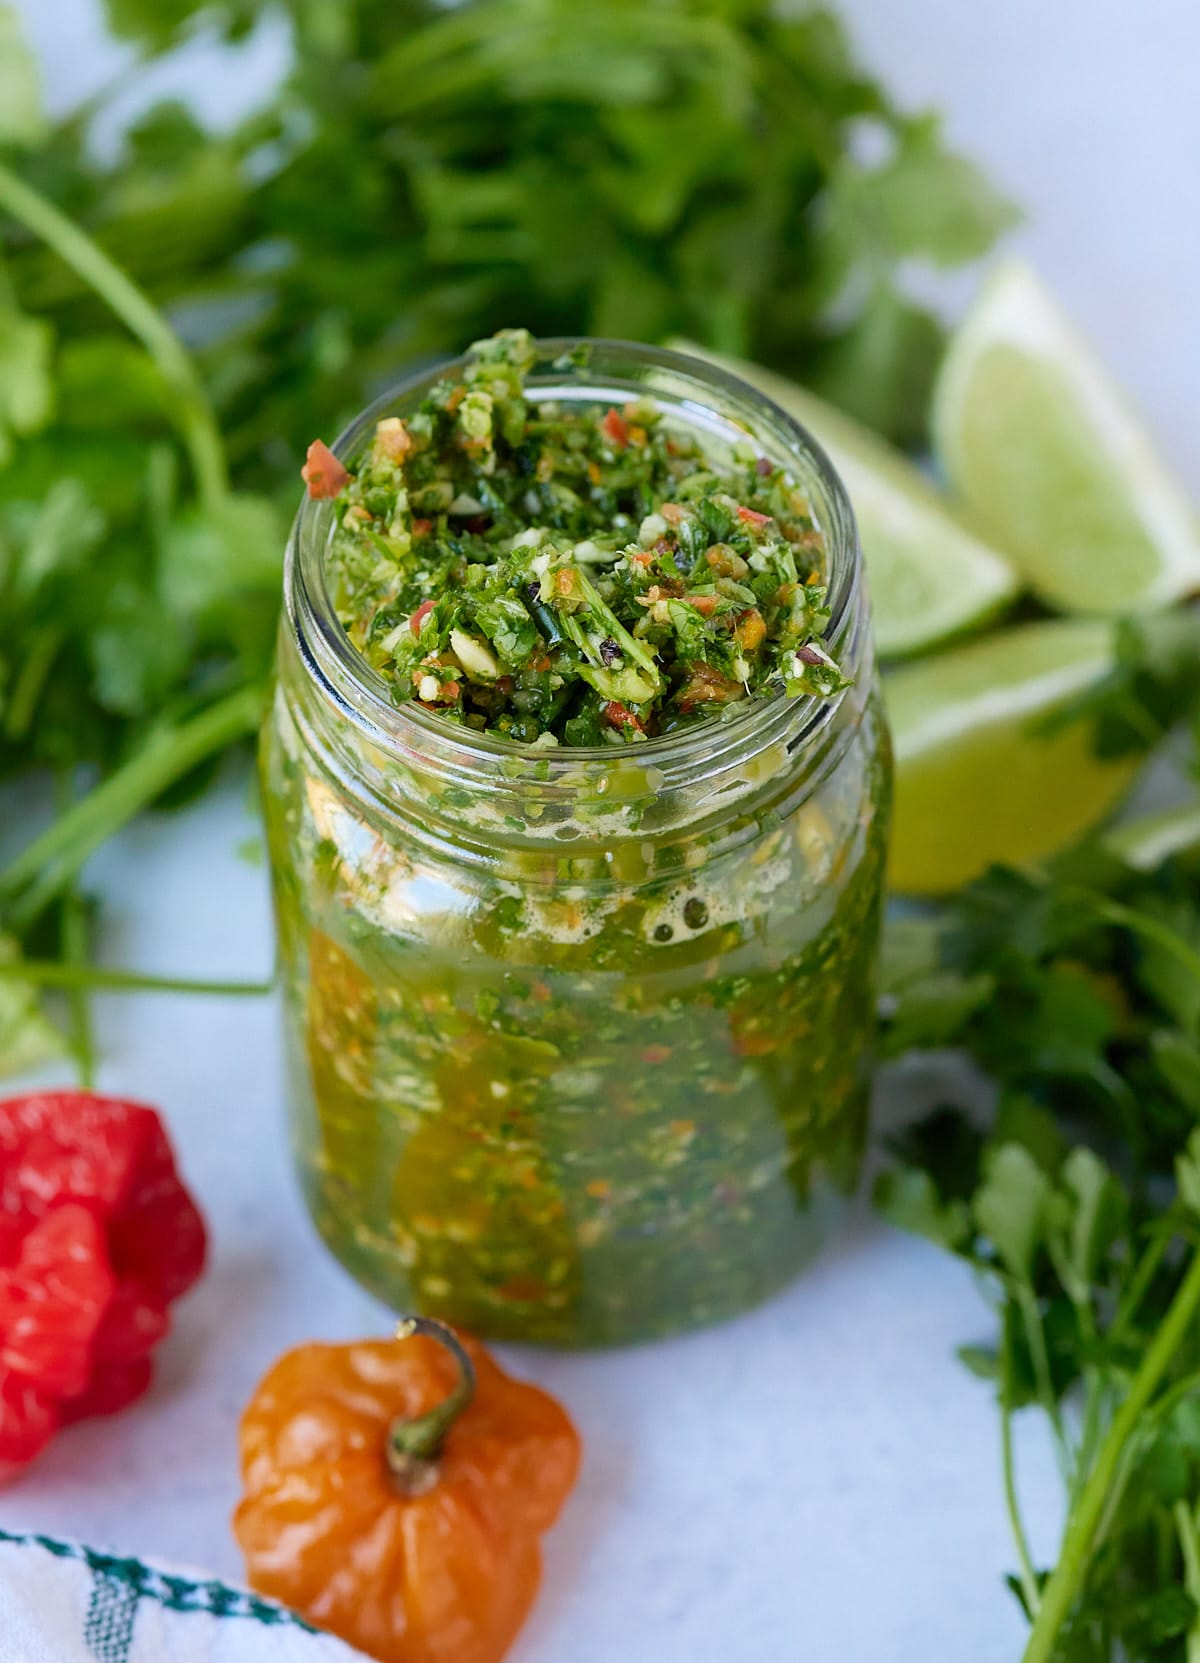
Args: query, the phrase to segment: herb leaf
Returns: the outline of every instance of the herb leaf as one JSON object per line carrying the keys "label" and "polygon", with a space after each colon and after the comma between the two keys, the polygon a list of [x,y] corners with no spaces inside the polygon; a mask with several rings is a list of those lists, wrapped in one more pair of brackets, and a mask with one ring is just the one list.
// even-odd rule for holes
{"label": "herb leaf", "polygon": [[43,138],[47,125],[42,103],[40,77],[35,59],[25,40],[20,18],[10,0],[0,0],[0,146],[33,146]]}

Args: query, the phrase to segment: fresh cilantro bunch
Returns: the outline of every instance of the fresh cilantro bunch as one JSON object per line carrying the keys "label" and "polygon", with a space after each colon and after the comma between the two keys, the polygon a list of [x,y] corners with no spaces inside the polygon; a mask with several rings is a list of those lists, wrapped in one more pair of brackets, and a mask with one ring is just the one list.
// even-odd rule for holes
{"label": "fresh cilantro bunch", "polygon": [[[110,164],[94,159],[84,118],[63,124],[31,161],[35,179],[78,216],[156,302],[176,307],[200,356],[239,477],[271,489],[298,464],[312,432],[335,433],[375,392],[410,368],[520,319],[542,335],[587,333],[653,341],[680,334],[802,378],[894,436],[924,439],[926,396],[941,331],[903,287],[902,267],[949,267],[981,255],[1013,218],[1012,208],[942,139],[936,117],[904,113],[857,61],[834,11],[751,0],[441,0],[191,0],[108,0],[112,25],[152,57],[196,30],[238,39],[259,19],[287,17],[295,60],[283,86],[231,134],[216,139],[177,106],[151,111]],[[67,326],[86,293],[37,249],[12,236],[7,245],[18,298],[36,316]]]}
{"label": "fresh cilantro bunch", "polygon": [[72,1042],[86,1080],[94,1054],[84,991],[124,980],[89,968],[90,909],[77,891],[76,878],[91,853],[138,810],[202,776],[202,768],[256,726],[278,607],[279,562],[285,522],[271,499],[236,490],[210,398],[178,335],[146,295],[79,225],[19,175],[52,155],[32,62],[16,34],[11,9],[0,4],[0,214],[54,272],[67,273],[90,297],[62,323],[31,313],[19,297],[10,262],[0,261],[0,777],[14,797],[34,769],[51,775],[58,817],[0,870],[0,1071],[30,1066],[55,1048],[57,1037],[35,1002],[34,987],[48,983],[69,991]]}
{"label": "fresh cilantro bunch", "polygon": [[[1013,213],[967,163],[944,147],[934,117],[906,115],[858,65],[835,15],[821,8],[794,13],[760,0],[352,0],[109,0],[111,26],[152,60],[198,29],[238,43],[265,18],[289,23],[294,61],[283,85],[233,131],[216,136],[176,103],[154,106],[109,150],[93,143],[97,123],[115,114],[125,81],[57,122],[47,118],[11,0],[0,3],[0,782],[53,773],[60,817],[0,872],[0,988],[13,996],[0,1061],[27,1060],[36,1007],[15,980],[17,948],[38,958],[37,975],[87,982],[88,913],[75,888],[89,854],[140,808],[197,785],[224,748],[252,731],[269,662],[283,542],[305,444],[314,432],[334,433],[388,381],[520,317],[542,333],[596,333],[654,340],[677,333],[804,377],[895,436],[919,434],[939,329],[903,290],[901,267],[952,265],[983,253]],[[91,1050],[79,1004],[76,1048]]]}
{"label": "fresh cilantro bunch", "polygon": [[[981,1131],[961,1107],[946,1105],[895,1142],[896,1165],[880,1179],[878,1198],[886,1217],[961,1256],[978,1274],[997,1312],[994,1340],[963,1351],[968,1366],[995,1383],[1003,1425],[1004,1481],[1020,1568],[1012,1583],[1032,1623],[1026,1663],[1190,1663],[1200,1650],[1200,969],[1200,867],[1181,861],[1142,875],[1090,851],[1067,859],[1040,880],[996,869],[934,918],[896,920],[890,935],[882,1036],[885,1055],[953,1047],[977,1065],[998,1088],[995,1119]],[[1047,1416],[1069,1499],[1059,1562],[1047,1571],[1032,1560],[1021,1517],[1011,1438],[1012,1416],[1033,1405]]]}

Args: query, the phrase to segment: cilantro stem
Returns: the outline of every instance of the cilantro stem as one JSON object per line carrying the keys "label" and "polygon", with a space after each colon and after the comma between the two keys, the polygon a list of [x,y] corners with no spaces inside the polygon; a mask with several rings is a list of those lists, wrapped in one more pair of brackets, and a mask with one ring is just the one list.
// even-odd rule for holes
{"label": "cilantro stem", "polygon": [[1139,1261],[1109,1329],[1108,1340],[1110,1347],[1115,1346],[1121,1341],[1137,1313],[1158,1272],[1170,1241],[1165,1229],[1155,1237]]}
{"label": "cilantro stem", "polygon": [[[71,1032],[70,1048],[78,1066],[80,1087],[86,1090],[94,1085],[96,1062],[93,1020],[87,988],[75,977],[68,993]],[[78,972],[86,969],[88,960],[88,929],[86,909],[77,888],[73,886],[64,894],[60,917],[59,944],[64,966]],[[58,812],[66,812],[73,799],[73,783],[69,770],[61,769],[55,775],[55,799]]]}
{"label": "cilantro stem", "polygon": [[1068,1519],[1058,1563],[1045,1585],[1023,1658],[1023,1663],[1049,1663],[1061,1629],[1071,1610],[1089,1565],[1099,1523],[1117,1474],[1146,1409],[1200,1309],[1200,1253],[1196,1254],[1151,1342],[1099,1450],[1093,1468]]}
{"label": "cilantro stem", "polygon": [[1102,1422],[1103,1392],[1101,1383],[1094,1372],[1088,1372],[1084,1390],[1084,1410],[1070,1489],[1070,1501],[1074,1503],[1090,1470]]}
{"label": "cilantro stem", "polygon": [[61,946],[64,961],[61,968],[70,974],[70,980],[63,983],[68,992],[71,1017],[71,1047],[78,1064],[81,1089],[90,1090],[95,1083],[96,1057],[93,1020],[89,995],[90,985],[89,975],[86,909],[78,892],[73,887],[66,892],[62,911]]}
{"label": "cilantro stem", "polygon": [[14,741],[22,740],[30,730],[37,704],[56,656],[65,638],[66,631],[58,624],[50,624],[37,631],[14,684],[5,719],[4,730],[7,738]]}
{"label": "cilantro stem", "polygon": [[1132,933],[1154,942],[1172,955],[1200,983],[1200,954],[1170,926],[1139,909],[1130,907],[1088,890],[1082,890],[1081,896],[1091,902],[1098,916],[1111,924],[1128,929]]}
{"label": "cilantro stem", "polygon": [[1200,1394],[1200,1370],[1189,1373],[1173,1384],[1154,1405],[1153,1418],[1158,1425],[1164,1422],[1183,1401]]}
{"label": "cilantro stem", "polygon": [[[657,690],[662,680],[660,667],[653,653],[630,633],[603,599],[587,574],[577,566],[580,584],[593,620],[600,630],[616,641],[624,654],[641,667]],[[578,626],[580,621],[570,614],[561,621]],[[587,649],[580,637],[576,636],[577,642],[586,653]]]}
{"label": "cilantro stem", "polygon": [[189,354],[158,308],[80,227],[60,212],[49,200],[0,163],[0,207],[46,243],[102,299],[145,348],[176,397],[178,425],[189,454],[199,493],[207,507],[218,506],[228,493],[227,465],[224,447],[213,409]]}
{"label": "cilantro stem", "polygon": [[0,962],[0,980],[7,978],[46,988],[67,990],[85,988],[106,992],[184,993],[228,997],[265,996],[273,991],[274,979],[261,981],[211,980],[106,969],[87,964],[15,959]]}
{"label": "cilantro stem", "polygon": [[1188,1501],[1181,1499],[1175,1503],[1173,1514],[1184,1564],[1184,1583],[1186,1591],[1199,1610],[1188,1633],[1186,1647],[1187,1663],[1200,1663],[1200,1542],[1197,1535],[1196,1518]]}
{"label": "cilantro stem", "polygon": [[1005,1504],[1018,1558],[1020,1584],[1023,1598],[1031,1620],[1036,1616],[1040,1602],[1040,1592],[1021,1512],[1016,1483],[1014,1454],[1012,1436],[1012,1410],[1007,1384],[1002,1393],[1001,1413],[1002,1469]]}
{"label": "cilantro stem", "polygon": [[186,721],[165,725],[152,732],[139,751],[60,817],[0,871],[0,901],[8,926],[19,933],[68,887],[92,853],[141,810],[149,806],[164,790],[200,763],[256,729],[261,715],[263,695],[258,685],[245,685]]}
{"label": "cilantro stem", "polygon": [[1038,1396],[1051,1425],[1055,1437],[1058,1460],[1065,1479],[1069,1480],[1070,1448],[1059,1404],[1054,1389],[1042,1319],[1032,1287],[1024,1284],[1013,1291],[1020,1311],[1033,1366]]}

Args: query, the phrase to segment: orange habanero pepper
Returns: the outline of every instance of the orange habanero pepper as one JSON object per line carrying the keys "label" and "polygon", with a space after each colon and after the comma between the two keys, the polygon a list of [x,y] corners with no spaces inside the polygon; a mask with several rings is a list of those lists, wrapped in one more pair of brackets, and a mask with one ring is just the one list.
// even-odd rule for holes
{"label": "orange habanero pepper", "polygon": [[546,1394],[505,1374],[480,1344],[429,1319],[408,1318],[392,1341],[304,1345],[285,1354],[264,1377],[242,1418],[240,1436],[244,1496],[233,1518],[251,1586],[384,1663],[497,1663],[513,1641],[536,1596],[541,1574],[540,1535],[552,1525],[576,1478],[579,1436],[562,1408]]}

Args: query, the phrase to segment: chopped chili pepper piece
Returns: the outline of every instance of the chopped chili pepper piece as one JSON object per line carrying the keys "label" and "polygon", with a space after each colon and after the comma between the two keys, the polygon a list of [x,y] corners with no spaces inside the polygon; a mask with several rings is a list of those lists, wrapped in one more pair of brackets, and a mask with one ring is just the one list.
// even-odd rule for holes
{"label": "chopped chili pepper piece", "polygon": [[401,419],[396,417],[390,417],[379,421],[376,426],[375,449],[382,458],[395,463],[401,463],[413,448],[413,440]]}
{"label": "chopped chili pepper piece", "polygon": [[734,623],[734,634],[739,646],[745,651],[756,651],[766,638],[767,630],[765,622],[758,609],[750,608],[739,614]]}
{"label": "chopped chili pepper piece", "polygon": [[608,438],[620,448],[624,449],[629,445],[631,436],[629,425],[621,414],[616,408],[612,407],[608,410],[601,423],[601,427]]}
{"label": "chopped chili pepper piece", "polygon": [[395,1341],[303,1346],[282,1357],[259,1384],[241,1422],[241,1462],[246,1494],[233,1517],[251,1585],[384,1663],[497,1663],[515,1637],[536,1595],[541,1573],[539,1538],[553,1523],[576,1478],[579,1438],[562,1408],[544,1392],[507,1376],[480,1345],[425,1319],[409,1319]]}
{"label": "chopped chili pepper piece", "polygon": [[618,701],[608,701],[604,704],[602,713],[605,721],[615,728],[628,728],[644,734],[644,725],[637,715],[626,706]]}
{"label": "chopped chili pepper piece", "polygon": [[301,470],[301,475],[307,485],[309,496],[314,499],[331,499],[336,497],[348,482],[349,473],[324,442],[318,439],[309,444],[305,463]]}

